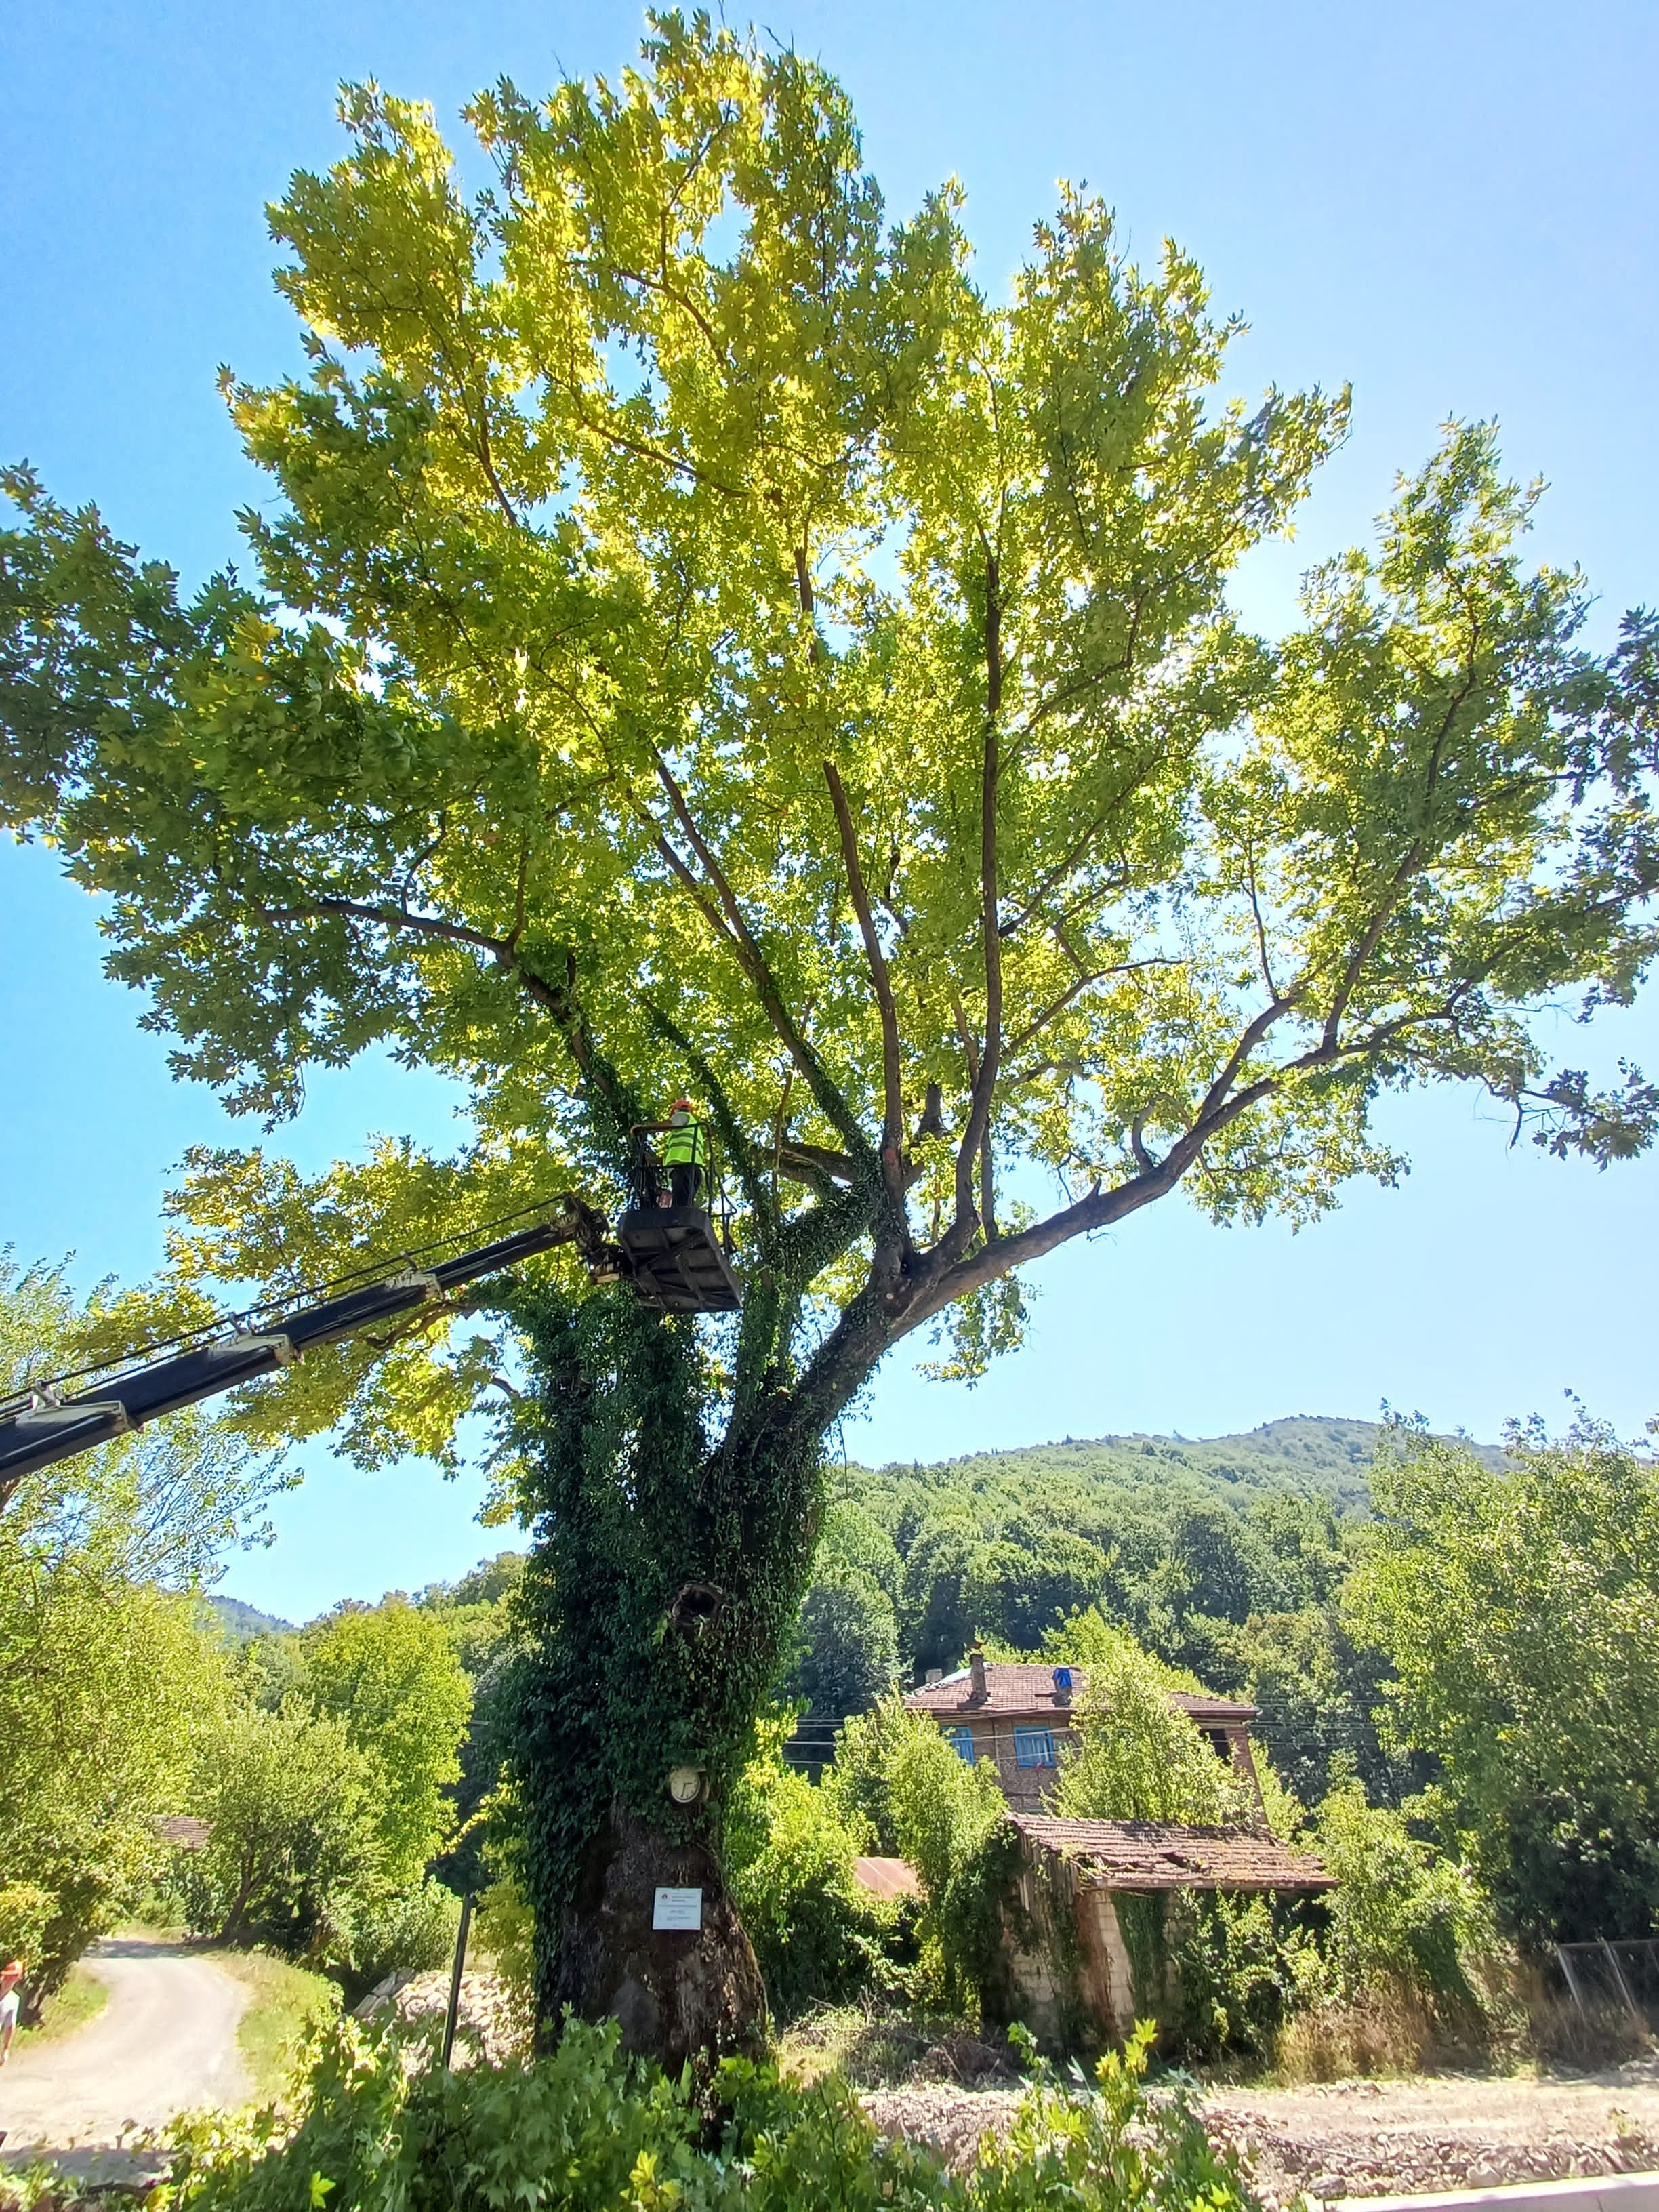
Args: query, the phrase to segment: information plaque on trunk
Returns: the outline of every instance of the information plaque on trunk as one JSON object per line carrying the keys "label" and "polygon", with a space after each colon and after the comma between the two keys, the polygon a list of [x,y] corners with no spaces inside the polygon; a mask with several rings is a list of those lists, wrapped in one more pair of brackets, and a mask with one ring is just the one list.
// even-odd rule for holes
{"label": "information plaque on trunk", "polygon": [[699,1930],[702,1925],[702,1893],[700,1887],[659,1887],[654,1890],[653,1930]]}

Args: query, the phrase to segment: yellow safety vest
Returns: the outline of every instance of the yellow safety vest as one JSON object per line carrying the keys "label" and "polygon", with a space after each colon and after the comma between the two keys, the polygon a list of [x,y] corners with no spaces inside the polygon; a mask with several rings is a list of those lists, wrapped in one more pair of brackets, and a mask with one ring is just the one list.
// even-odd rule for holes
{"label": "yellow safety vest", "polygon": [[703,1142],[704,1133],[702,1125],[695,1121],[689,1121],[683,1125],[668,1128],[663,1134],[661,1155],[665,1165],[702,1164],[707,1158]]}

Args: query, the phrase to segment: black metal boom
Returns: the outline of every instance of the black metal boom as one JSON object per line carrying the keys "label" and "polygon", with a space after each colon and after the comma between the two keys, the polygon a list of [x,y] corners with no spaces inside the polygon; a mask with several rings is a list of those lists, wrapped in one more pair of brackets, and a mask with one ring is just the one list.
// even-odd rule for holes
{"label": "black metal boom", "polygon": [[155,1419],[288,1365],[305,1352],[409,1314],[468,1283],[571,1241],[598,1271],[610,1255],[604,1219],[580,1201],[567,1196],[557,1214],[480,1248],[427,1266],[407,1266],[397,1273],[317,1303],[231,1328],[229,1334],[99,1376],[73,1395],[59,1395],[48,1386],[0,1401],[0,1509],[24,1477],[34,1471],[141,1427]]}

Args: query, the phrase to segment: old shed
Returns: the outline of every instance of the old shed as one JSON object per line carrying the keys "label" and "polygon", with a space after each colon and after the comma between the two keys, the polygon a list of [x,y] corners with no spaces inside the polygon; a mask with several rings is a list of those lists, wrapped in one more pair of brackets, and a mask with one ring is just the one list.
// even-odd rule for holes
{"label": "old shed", "polygon": [[1005,1901],[1003,1920],[1008,2008],[1047,2043],[1108,2042],[1123,2036],[1138,2018],[1164,2016],[1174,1998],[1170,1915],[1173,1901],[1195,1892],[1310,1893],[1329,1889],[1333,1880],[1317,1857],[1289,1849],[1263,1831],[1154,1821],[1073,1820],[1040,1815],[1009,1815],[1019,1838],[1013,1891]]}

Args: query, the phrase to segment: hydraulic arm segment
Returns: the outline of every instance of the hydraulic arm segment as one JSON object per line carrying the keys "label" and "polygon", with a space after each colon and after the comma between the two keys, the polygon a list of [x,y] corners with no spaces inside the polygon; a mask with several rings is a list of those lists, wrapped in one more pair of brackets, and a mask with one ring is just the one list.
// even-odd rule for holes
{"label": "hydraulic arm segment", "polygon": [[409,1314],[471,1281],[564,1243],[574,1242],[599,1279],[614,1279],[617,1251],[607,1244],[605,1220],[579,1200],[567,1196],[556,1215],[474,1250],[343,1291],[334,1297],[288,1311],[268,1309],[216,1336],[205,1336],[181,1349],[93,1375],[88,1386],[69,1396],[49,1386],[0,1401],[0,1508],[8,1502],[20,1480],[29,1473],[134,1430],[161,1416],[291,1364],[307,1351]]}

